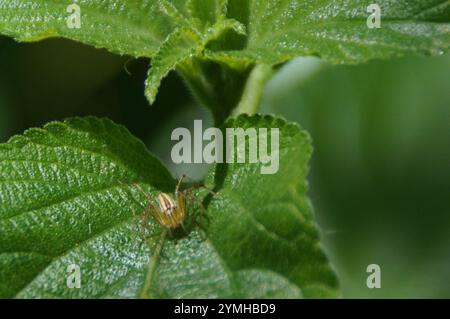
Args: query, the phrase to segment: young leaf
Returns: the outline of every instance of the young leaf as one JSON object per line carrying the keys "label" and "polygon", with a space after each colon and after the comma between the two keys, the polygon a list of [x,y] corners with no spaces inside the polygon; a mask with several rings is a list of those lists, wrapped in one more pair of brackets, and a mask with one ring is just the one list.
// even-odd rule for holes
{"label": "young leaf", "polygon": [[[245,27],[240,23],[233,19],[225,19],[225,6],[223,0],[211,1],[206,5],[203,3],[202,11],[195,11],[205,13],[205,23],[202,22],[201,17],[197,17],[194,13],[195,8],[199,9],[201,6],[198,0],[187,1],[183,7],[180,2],[172,3],[166,0],[160,0],[162,4],[162,10],[182,27],[170,34],[161,46],[152,61],[152,66],[148,73],[148,77],[146,81],[146,95],[151,105],[154,101],[161,81],[171,70],[179,68],[191,87],[197,86],[189,79],[196,76],[200,73],[200,77],[204,80],[208,75],[201,72],[202,67],[192,68],[192,60],[202,55],[205,46],[212,41],[216,40],[228,31],[243,35],[245,34]],[[218,107],[212,103],[203,104],[213,110]],[[199,90],[205,89],[197,87],[194,91],[195,97],[202,93]],[[209,87],[214,80],[208,79],[211,83],[203,84]],[[206,16],[206,12],[211,14],[208,20]],[[217,73],[213,76],[217,79]],[[204,98],[200,102],[206,102]],[[233,77],[232,81],[238,80]],[[215,87],[213,88],[219,90],[219,88]],[[185,71],[189,68],[189,72]]]}
{"label": "young leaf", "polygon": [[227,0],[211,0],[207,1],[201,0],[187,0],[186,4],[189,14],[195,22],[199,30],[204,30],[209,27],[213,27],[216,22],[225,18],[226,10]]}
{"label": "young leaf", "polygon": [[[276,175],[260,176],[258,164],[230,164],[227,168],[219,164],[208,180],[218,193],[212,198],[208,195],[208,222],[204,226],[191,228],[182,236],[161,236],[161,229],[153,218],[145,219],[141,213],[150,201],[132,184],[137,183],[153,198],[161,191],[171,193],[176,183],[161,164],[126,130],[108,120],[76,119],[48,124],[42,129],[32,129],[0,146],[0,297],[92,298],[101,297],[292,297],[332,297],[338,294],[336,278],[319,245],[319,241],[306,196],[306,165],[310,152],[309,138],[296,126],[274,118],[241,117],[228,123],[232,127],[280,127],[280,170]],[[79,290],[70,285],[78,273],[81,283]],[[204,197],[196,193],[198,197],[188,201],[191,206]],[[144,236],[151,236],[144,242]]]}
{"label": "young leaf", "polygon": [[200,47],[200,40],[197,35],[188,29],[180,29],[171,34],[163,44],[156,55],[152,60],[152,67],[150,68],[146,82],[146,96],[151,105],[154,102],[161,80],[173,69],[184,60],[190,59],[188,58],[194,55],[195,51]]}

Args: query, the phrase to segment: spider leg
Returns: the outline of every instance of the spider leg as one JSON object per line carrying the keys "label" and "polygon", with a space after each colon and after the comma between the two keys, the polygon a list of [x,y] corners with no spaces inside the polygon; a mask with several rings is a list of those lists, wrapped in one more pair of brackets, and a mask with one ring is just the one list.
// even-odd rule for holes
{"label": "spider leg", "polygon": [[219,192],[214,191],[214,190],[207,187],[203,185],[198,188],[203,188],[211,195],[213,196],[211,197],[215,197],[220,194],[219,193]]}
{"label": "spider leg", "polygon": [[175,193],[177,194],[179,193],[179,189],[183,181],[186,177],[187,176],[183,174],[179,179],[178,183],[176,187]]}
{"label": "spider leg", "polygon": [[152,197],[146,192],[143,189],[139,184],[135,183],[133,184],[132,185],[132,186],[144,195],[149,201],[149,202],[153,203],[154,201]]}
{"label": "spider leg", "polygon": [[183,180],[189,180],[192,184],[191,183],[190,187],[196,189],[203,188],[207,190],[210,194],[214,196],[217,194],[214,190],[207,187],[202,183],[200,182],[196,182],[185,174],[184,174],[180,177],[178,185],[176,189],[176,194],[179,190],[179,186],[180,187]]}
{"label": "spider leg", "polygon": [[159,222],[160,215],[161,213],[159,210],[157,205],[153,199],[148,193],[144,191],[142,187],[136,183],[131,185],[136,188],[139,191],[146,197],[148,201],[148,205],[144,210],[142,216],[143,216],[141,222],[141,233],[144,238],[145,230],[149,222],[151,216],[155,217]]}
{"label": "spider leg", "polygon": [[[215,196],[219,193],[217,192],[215,192],[214,189],[208,187],[203,184],[204,183],[198,182],[193,182],[191,186],[191,188],[198,189],[202,188],[204,189],[210,194],[214,196]],[[187,177],[184,178],[192,180],[191,179]]]}

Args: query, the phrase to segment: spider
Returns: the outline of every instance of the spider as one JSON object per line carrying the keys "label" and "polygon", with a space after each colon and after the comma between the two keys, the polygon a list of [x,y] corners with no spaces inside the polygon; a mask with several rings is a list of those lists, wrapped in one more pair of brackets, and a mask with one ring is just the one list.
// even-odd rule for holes
{"label": "spider", "polygon": [[[147,193],[137,184],[132,185],[145,195],[149,202],[149,204],[144,211],[144,216],[143,225],[147,224],[149,215],[154,217],[160,225],[164,227],[170,231],[174,231],[181,228],[184,228],[184,224],[187,218],[188,213],[188,209],[187,205],[188,197],[193,195],[190,190],[180,191],[181,185],[186,176],[182,175],[179,180],[175,189],[175,198],[168,194],[164,193],[160,193],[157,198],[157,204],[156,206],[152,197]],[[203,209],[204,210],[203,204],[201,205]]]}

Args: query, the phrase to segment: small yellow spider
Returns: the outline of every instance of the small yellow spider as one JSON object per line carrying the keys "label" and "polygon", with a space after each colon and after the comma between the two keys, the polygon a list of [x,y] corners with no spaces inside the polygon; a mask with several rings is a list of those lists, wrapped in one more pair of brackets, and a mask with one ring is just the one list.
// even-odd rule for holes
{"label": "small yellow spider", "polygon": [[148,214],[154,217],[160,225],[170,230],[175,230],[183,226],[183,224],[187,216],[187,202],[188,190],[180,191],[180,187],[186,175],[182,175],[179,180],[175,190],[175,199],[171,196],[165,193],[159,193],[158,198],[157,205],[153,205],[154,201],[151,196],[144,191],[138,184],[134,184],[135,187],[146,196],[149,201],[149,205],[144,212],[144,223],[147,224],[147,218]]}

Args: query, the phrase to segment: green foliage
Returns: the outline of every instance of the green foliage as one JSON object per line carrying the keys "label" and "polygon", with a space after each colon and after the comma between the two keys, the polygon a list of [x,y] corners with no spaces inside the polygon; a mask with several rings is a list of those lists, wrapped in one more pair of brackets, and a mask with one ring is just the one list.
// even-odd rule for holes
{"label": "green foliage", "polygon": [[[447,0],[380,0],[382,28],[370,30],[366,24],[368,3],[354,0],[135,0],[83,0],[77,2],[81,9],[81,28],[69,28],[67,24],[69,2],[42,0],[0,0],[0,34],[11,36],[20,41],[34,41],[54,37],[64,37],[124,55],[152,58],[145,93],[150,103],[154,103],[161,80],[172,70],[177,70],[198,100],[212,111],[216,124],[230,127],[277,128],[281,129],[280,170],[276,175],[260,175],[258,164],[218,164],[212,168],[205,182],[217,195],[195,192],[195,201],[206,204],[207,225],[200,227],[191,225],[184,233],[155,237],[162,229],[153,219],[147,222],[141,216],[148,199],[133,186],[136,182],[153,197],[162,192],[173,192],[176,182],[158,160],[125,129],[109,121],[90,118],[51,123],[43,129],[32,129],[0,146],[0,297],[335,297],[339,295],[337,280],[320,246],[318,233],[306,194],[307,163],[311,153],[310,138],[296,126],[274,117],[243,116],[225,121],[230,114],[255,113],[259,107],[264,86],[277,66],[299,56],[318,56],[329,63],[362,63],[372,59],[388,58],[411,54],[439,55],[450,47],[450,12]],[[67,289],[67,267],[71,264],[80,264],[82,272],[82,289]]]}
{"label": "green foliage", "polygon": [[[312,1],[284,0],[261,1],[255,0],[114,0],[110,1],[88,0],[80,2],[82,25],[81,29],[69,29],[65,22],[69,15],[66,10],[68,4],[45,0],[18,0],[13,2],[0,0],[0,33],[13,36],[22,41],[33,41],[49,37],[60,36],[107,49],[113,52],[141,57],[154,57],[147,84],[146,94],[150,102],[154,100],[160,80],[171,70],[187,63],[182,72],[197,97],[214,112],[217,122],[226,119],[217,108],[217,102],[223,94],[214,95],[208,94],[208,83],[200,83],[195,77],[205,69],[204,64],[210,62],[217,63],[225,68],[234,67],[237,80],[248,73],[248,68],[255,64],[278,65],[298,56],[316,55],[332,63],[359,63],[376,58],[390,58],[408,53],[429,54],[441,54],[450,47],[450,10],[447,2],[440,0],[404,0],[398,1],[382,0],[378,1],[382,11],[382,29],[369,29],[366,24],[368,3],[354,0],[316,0]],[[228,90],[224,94],[238,99],[242,91]],[[220,109],[228,115],[232,107],[225,101]],[[202,60],[192,69],[193,58]]]}
{"label": "green foliage", "polygon": [[[85,276],[93,281],[88,286],[92,297],[97,288],[96,280],[101,279],[111,271],[122,272],[115,265],[114,245],[122,244],[121,248],[137,246],[137,241],[132,241],[119,235],[128,230],[128,223],[138,210],[138,206],[127,195],[122,184],[150,179],[155,188],[169,190],[173,185],[173,179],[160,163],[147,152],[143,144],[135,139],[124,129],[108,121],[74,119],[63,123],[50,123],[43,129],[31,129],[22,136],[15,137],[8,143],[0,146],[0,251],[0,296],[12,297],[27,285],[24,294],[50,297],[52,292],[40,285],[52,285],[57,275],[51,270],[60,268],[61,274],[65,272],[65,261],[81,262],[80,258],[87,258],[85,262],[91,264],[91,268],[87,267]],[[107,240],[116,237],[119,243]],[[95,247],[100,248],[103,242],[102,250],[97,252]],[[40,294],[35,289],[36,285],[40,287]],[[62,276],[58,281],[64,283]],[[42,282],[44,276],[48,281]]]}
{"label": "green foliage", "polygon": [[0,33],[12,36],[21,41],[35,41],[51,37],[59,36],[78,41],[100,48],[105,48],[116,53],[136,56],[153,56],[164,40],[175,28],[174,22],[168,16],[161,14],[159,3],[153,0],[139,1],[128,1],[122,0],[104,1],[96,0],[80,1],[81,11],[81,29],[67,27],[67,19],[70,15],[66,9],[73,1],[27,0],[14,1],[2,0],[0,4]]}
{"label": "green foliage", "polygon": [[[337,281],[320,247],[316,226],[312,218],[310,202],[306,197],[308,165],[312,150],[309,136],[295,125],[278,118],[254,116],[253,117],[241,116],[226,122],[225,127],[248,128],[280,128],[280,169],[275,175],[260,175],[260,164],[218,164],[207,178],[207,185],[215,186],[220,194],[213,200],[208,209],[212,221],[210,227],[211,240],[231,270],[245,270],[248,276],[247,281],[252,283],[245,289],[252,293],[247,297],[255,297],[258,289],[253,286],[254,276],[264,278],[261,274],[254,273],[259,269],[269,269],[283,275],[300,289],[302,295],[306,297],[330,297],[337,296]],[[252,276],[247,272],[253,270]]]}
{"label": "green foliage", "polygon": [[[159,192],[173,192],[175,183],[165,168],[125,129],[107,120],[77,118],[48,124],[42,129],[31,129],[0,147],[0,267],[0,297],[137,297],[147,295],[154,297],[330,297],[338,295],[336,278],[319,245],[319,239],[306,195],[307,162],[311,153],[310,138],[296,126],[279,119],[242,116],[227,123],[227,127],[279,127],[281,132],[280,163],[282,168],[277,174],[261,177],[258,164],[240,164],[220,165],[212,169],[207,183],[219,193],[213,197],[198,191],[198,197],[189,201],[191,205],[206,198],[209,203],[207,210],[208,224],[204,227],[194,227],[181,237],[168,236],[160,249],[155,249],[161,228],[152,218],[142,230],[143,212],[149,201],[132,184],[137,183],[154,197]],[[82,289],[69,289],[66,285],[67,267],[73,263],[81,267]],[[150,291],[142,291],[143,284],[150,277]],[[150,236],[146,244],[142,238]]]}
{"label": "green foliage", "polygon": [[[239,59],[249,59],[260,63],[273,64],[284,62],[298,56],[316,55],[332,63],[359,63],[376,58],[388,58],[411,53],[441,54],[450,47],[450,8],[447,1],[437,0],[385,0],[375,1],[343,0],[314,0],[306,1],[284,0],[261,1],[253,0],[229,0],[229,14],[238,14],[247,21],[247,44],[244,50],[226,54]],[[381,29],[369,29],[366,24],[368,17],[367,8],[370,3],[377,3],[381,9]],[[242,10],[247,7],[247,14]]]}
{"label": "green foliage", "polygon": [[187,29],[180,29],[170,35],[164,43],[152,61],[152,68],[150,69],[146,83],[146,95],[150,103],[153,103],[157,94],[161,79],[164,77],[183,60],[187,59],[196,52],[196,42],[198,38],[196,34]]}

